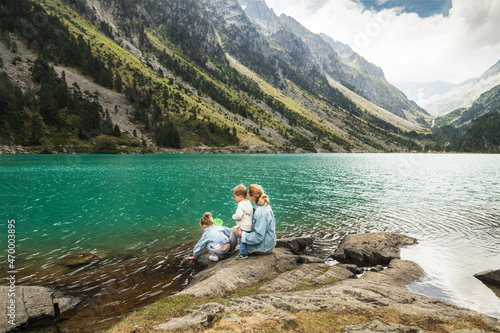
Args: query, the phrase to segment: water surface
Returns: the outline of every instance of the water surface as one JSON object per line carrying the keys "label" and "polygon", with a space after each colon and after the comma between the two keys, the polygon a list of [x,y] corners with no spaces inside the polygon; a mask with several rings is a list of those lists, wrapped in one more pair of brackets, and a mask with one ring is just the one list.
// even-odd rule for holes
{"label": "water surface", "polygon": [[[15,219],[17,227],[17,266],[26,272],[22,282],[28,284],[36,280],[49,282],[52,277],[61,284],[64,279],[55,277],[60,270],[56,263],[67,254],[94,250],[105,258],[94,271],[117,265],[132,265],[130,261],[142,258],[158,258],[154,263],[134,266],[134,270],[148,271],[159,265],[169,266],[170,280],[184,285],[188,278],[189,263],[184,260],[191,246],[201,235],[198,220],[208,210],[232,227],[231,217],[236,207],[230,190],[240,183],[246,184],[257,183],[263,186],[269,196],[276,216],[278,233],[285,235],[312,235],[318,237],[317,246],[323,256],[328,257],[345,233],[385,231],[402,233],[417,238],[420,244],[402,250],[403,259],[413,260],[426,271],[426,279],[409,287],[415,291],[500,318],[500,301],[493,291],[471,276],[480,271],[500,268],[500,155],[406,154],[306,154],[302,155],[50,155],[0,156],[0,182],[2,189],[2,217],[0,228],[6,230],[7,219]],[[163,291],[161,286],[149,293],[156,297]],[[6,236],[1,236],[0,247],[6,249]]]}

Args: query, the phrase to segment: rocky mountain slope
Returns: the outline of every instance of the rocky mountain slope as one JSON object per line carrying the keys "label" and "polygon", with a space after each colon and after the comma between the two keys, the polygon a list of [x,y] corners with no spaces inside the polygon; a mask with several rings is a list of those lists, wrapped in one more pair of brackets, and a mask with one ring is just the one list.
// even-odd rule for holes
{"label": "rocky mountain slope", "polygon": [[491,113],[500,111],[500,84],[479,96],[479,98],[474,101],[470,107],[462,108],[457,109],[445,115],[435,119],[435,126],[440,127],[446,125],[450,125],[457,128],[469,128],[471,121],[481,116]]}
{"label": "rocky mountain slope", "polygon": [[308,30],[293,18],[283,14],[279,17],[269,8],[263,0],[238,0],[245,12],[252,22],[259,28],[260,32],[276,44],[280,44],[284,52],[288,52],[293,58],[311,66],[315,66],[325,75],[329,76],[342,85],[377,105],[403,118],[413,121],[417,118],[423,119],[428,114],[415,103],[408,100],[404,94],[395,87],[386,81],[382,69],[376,66],[357,54],[347,45],[336,41],[332,38],[324,34],[315,34]]}
{"label": "rocky mountain slope", "polygon": [[444,115],[453,111],[459,108],[466,108],[471,106],[475,100],[479,98],[481,94],[485,93],[500,83],[500,61],[499,61],[487,70],[480,78],[467,81],[453,89],[443,94],[436,94],[429,98],[420,101],[419,104],[427,110],[430,114],[438,116]]}
{"label": "rocky mountain slope", "polygon": [[[60,152],[83,151],[90,152],[127,152],[142,151],[147,146],[150,151],[170,149],[217,149],[224,152],[249,151],[340,151],[389,151],[420,150],[428,138],[423,135],[417,138],[413,133],[427,130],[416,120],[424,118],[425,114],[404,109],[400,116],[368,101],[370,96],[361,97],[348,83],[347,67],[328,43],[319,36],[311,36],[320,47],[313,49],[297,31],[301,29],[289,17],[277,18],[266,6],[267,14],[262,15],[267,31],[257,28],[236,0],[183,1],[179,0],[115,1],[87,0],[46,0],[38,2],[23,0],[21,6],[9,0],[1,8],[2,23],[0,27],[4,48],[2,62],[6,75],[0,88],[5,94],[0,124],[2,128],[1,143],[31,146],[35,151]],[[70,99],[57,97],[58,93],[77,99],[87,107],[88,119]],[[371,67],[371,76],[382,75],[377,68]],[[24,103],[15,103],[14,94],[19,94]],[[30,115],[24,122],[18,120],[21,113]],[[22,83],[15,78],[24,71]],[[51,86],[60,86],[59,90],[50,90]],[[40,80],[46,74],[51,80]],[[287,29],[283,21],[290,21]]]}

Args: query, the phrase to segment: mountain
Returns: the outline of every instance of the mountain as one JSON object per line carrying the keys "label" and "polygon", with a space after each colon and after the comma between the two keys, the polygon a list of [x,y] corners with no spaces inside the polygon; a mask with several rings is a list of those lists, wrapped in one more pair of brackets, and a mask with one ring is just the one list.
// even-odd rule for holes
{"label": "mountain", "polygon": [[321,37],[330,44],[335,51],[340,55],[346,77],[347,84],[354,87],[354,91],[367,99],[397,115],[413,121],[422,120],[429,114],[415,103],[407,98],[404,93],[387,81],[381,68],[369,62],[365,59],[354,52],[350,46],[334,40],[326,35],[322,34]]}
{"label": "mountain", "polygon": [[500,112],[495,112],[484,115],[472,120],[471,126],[455,145],[455,151],[470,152],[495,153],[500,153]]}
{"label": "mountain", "polygon": [[[254,1],[242,5],[235,0],[55,0],[39,2],[28,0],[5,0],[0,7],[0,79],[0,143],[6,145],[22,145],[35,152],[89,152],[93,153],[162,152],[183,149],[192,152],[204,151],[237,152],[400,151],[423,150],[427,129],[416,121],[426,115],[422,111],[405,109],[399,116],[368,100],[369,95],[363,96],[349,82],[370,86],[371,80],[353,81],[345,61],[323,37],[309,33],[287,17],[278,18],[268,7]],[[371,76],[383,76],[381,70],[373,66],[365,69]],[[247,11],[258,13],[261,27],[248,17]],[[383,90],[381,83],[375,89]],[[311,41],[303,42],[308,35]]]}
{"label": "mountain", "polygon": [[500,152],[500,84],[482,94],[470,107],[457,109],[445,115],[433,119],[432,140],[435,144],[434,150],[442,151],[440,150],[463,152]]}
{"label": "mountain", "polygon": [[425,97],[419,100],[419,104],[431,114],[438,116],[446,114],[456,109],[470,107],[475,100],[483,93],[489,90],[500,83],[500,61],[499,61],[487,70],[482,76],[477,79],[470,79],[448,91],[436,94],[426,99]]}
{"label": "mountain", "polygon": [[[272,9],[268,8],[264,0],[239,0],[240,4],[251,21],[258,27],[259,31],[273,43],[279,45],[294,58],[302,59],[304,63],[313,64],[319,69],[321,73],[341,84],[368,100],[402,118],[415,122],[417,118],[422,121],[428,114],[414,102],[408,100],[406,96],[395,87],[386,81],[382,69],[370,63],[352,50],[349,46],[336,41],[324,34],[315,34],[308,30],[293,18],[283,14],[277,18]],[[293,38],[290,34],[295,36],[294,43],[290,43]],[[302,52],[297,52],[300,47]]]}
{"label": "mountain", "polygon": [[466,108],[460,108],[440,117],[436,118],[434,124],[438,127],[447,126],[452,126],[456,128],[462,128],[466,129],[470,127],[471,121],[481,116],[500,111],[500,84],[483,94],[473,102],[471,106]]}

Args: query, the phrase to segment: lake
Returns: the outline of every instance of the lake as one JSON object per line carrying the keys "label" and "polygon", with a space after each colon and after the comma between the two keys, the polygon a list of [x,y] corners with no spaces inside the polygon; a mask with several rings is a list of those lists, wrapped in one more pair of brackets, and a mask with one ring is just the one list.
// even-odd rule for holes
{"label": "lake", "polygon": [[[489,288],[471,275],[482,271],[500,268],[500,155],[448,154],[286,154],[278,155],[0,155],[0,178],[2,202],[0,249],[7,249],[7,221],[16,220],[16,268],[20,270],[20,283],[28,284],[58,281],[57,287],[73,283],[66,279],[79,274],[61,270],[56,263],[65,255],[78,252],[95,251],[106,259],[88,270],[104,270],[110,267],[125,267],[133,260],[158,260],[169,280],[142,298],[166,296],[176,290],[165,288],[175,280],[178,287],[186,284],[193,271],[186,257],[201,234],[198,221],[207,210],[223,220],[225,225],[233,226],[231,217],[236,207],[231,191],[237,184],[261,184],[269,196],[276,218],[277,233],[284,236],[316,235],[316,246],[321,255],[328,259],[346,233],[376,232],[383,231],[400,233],[417,238],[420,243],[402,250],[402,258],[414,261],[424,269],[427,276],[409,289],[500,318],[500,298]],[[151,271],[143,266],[137,265],[139,270]]]}

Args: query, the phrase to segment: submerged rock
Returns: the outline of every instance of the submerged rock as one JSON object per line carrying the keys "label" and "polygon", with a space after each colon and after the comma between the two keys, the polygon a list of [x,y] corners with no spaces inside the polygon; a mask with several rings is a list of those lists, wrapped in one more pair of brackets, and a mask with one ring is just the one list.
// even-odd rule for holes
{"label": "submerged rock", "polygon": [[80,253],[75,253],[67,255],[60,260],[59,259],[58,264],[71,268],[74,268],[90,264],[91,263],[100,261],[102,258],[94,252],[78,252]]}
{"label": "submerged rock", "polygon": [[341,262],[345,262],[354,263],[362,265],[387,265],[391,260],[400,258],[400,247],[410,245],[416,244],[417,240],[410,237],[393,233],[388,233],[382,232],[380,233],[356,234],[349,234],[344,237],[338,249],[334,253],[333,258]]}
{"label": "submerged rock", "polygon": [[489,270],[474,274],[474,278],[475,277],[485,283],[491,284],[495,285],[500,286],[500,269],[496,270]]}

